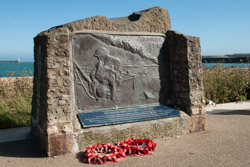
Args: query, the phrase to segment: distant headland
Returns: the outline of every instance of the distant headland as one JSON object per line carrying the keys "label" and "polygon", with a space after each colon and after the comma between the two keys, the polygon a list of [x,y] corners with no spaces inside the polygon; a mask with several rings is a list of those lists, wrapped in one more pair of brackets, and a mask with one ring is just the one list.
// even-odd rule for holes
{"label": "distant headland", "polygon": [[7,60],[1,61],[0,59],[0,63],[20,63],[21,61],[19,57],[18,58],[17,60]]}
{"label": "distant headland", "polygon": [[247,54],[236,54],[226,55],[210,56],[202,56],[202,63],[250,63],[250,53],[245,53]]}

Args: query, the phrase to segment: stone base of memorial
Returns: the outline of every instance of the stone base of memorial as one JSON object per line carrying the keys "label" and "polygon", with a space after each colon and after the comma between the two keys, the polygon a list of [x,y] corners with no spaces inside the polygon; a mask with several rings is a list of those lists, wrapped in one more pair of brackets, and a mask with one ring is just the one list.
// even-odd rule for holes
{"label": "stone base of memorial", "polygon": [[160,7],[157,7],[134,13],[128,17],[108,19],[102,16],[97,16],[54,27],[37,35],[34,39],[35,46],[34,51],[35,60],[34,67],[34,90],[31,119],[32,125],[32,133],[49,157],[72,152],[82,151],[86,146],[98,143],[115,143],[130,138],[148,138],[152,139],[178,135],[205,130],[205,114],[200,42],[198,37],[187,36],[171,30],[170,18],[168,12]]}

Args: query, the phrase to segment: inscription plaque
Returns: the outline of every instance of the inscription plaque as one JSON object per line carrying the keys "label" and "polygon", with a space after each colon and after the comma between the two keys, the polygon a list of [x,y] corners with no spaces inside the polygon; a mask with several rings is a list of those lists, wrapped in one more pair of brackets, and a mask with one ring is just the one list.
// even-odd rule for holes
{"label": "inscription plaque", "polygon": [[[124,108],[134,106],[138,106],[146,104],[152,104],[159,103],[161,84],[165,82],[164,89],[165,89],[169,86],[166,77],[164,75],[164,81],[161,80],[160,75],[161,68],[159,66],[162,55],[166,55],[163,45],[166,37],[162,34],[145,34],[141,33],[135,34],[120,34],[97,32],[83,32],[74,34],[72,43],[74,79],[75,99],[77,108],[81,111],[92,110],[99,110],[111,108]],[[168,76],[168,67],[161,73]]]}
{"label": "inscription plaque", "polygon": [[78,116],[80,120],[83,127],[89,127],[107,125],[118,124],[125,123],[142,121],[149,120],[171,117],[180,116],[180,115],[179,111],[173,108],[166,106],[161,105],[159,106],[154,106],[139,108],[131,108],[115,110],[98,111],[82,113],[79,113]]}

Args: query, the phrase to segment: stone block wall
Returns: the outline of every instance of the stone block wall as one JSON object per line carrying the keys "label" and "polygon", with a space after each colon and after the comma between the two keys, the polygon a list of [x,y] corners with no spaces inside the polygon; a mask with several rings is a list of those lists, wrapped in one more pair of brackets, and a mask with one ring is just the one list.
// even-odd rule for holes
{"label": "stone block wall", "polygon": [[168,41],[168,54],[170,55],[171,67],[171,73],[173,102],[176,107],[186,112],[190,115],[197,115],[204,114],[205,109],[204,108],[205,98],[204,100],[203,77],[202,62],[200,42],[199,38],[185,35],[174,31],[168,31],[166,34]]}
{"label": "stone block wall", "polygon": [[49,156],[59,154],[70,152],[72,146],[69,139],[72,138],[72,110],[73,112],[72,103],[72,77],[70,74],[70,45],[68,33],[67,32],[50,33],[46,33],[39,35],[34,39],[35,45],[34,51],[35,55],[34,72],[34,90],[32,105],[32,112],[31,116],[32,128],[32,132],[38,133],[34,136],[40,136],[37,138],[41,139],[42,145]]}
{"label": "stone block wall", "polygon": [[[202,77],[201,58],[199,38],[187,36],[171,31],[171,26],[169,14],[165,9],[157,7],[134,13],[128,17],[111,19],[101,16],[97,16],[81,20],[52,28],[37,35],[34,39],[34,55],[35,59],[34,66],[34,91],[32,103],[32,112],[31,116],[32,128],[32,133],[38,140],[48,156],[53,156],[73,152],[78,150],[77,142],[78,134],[83,134],[81,126],[76,115],[79,111],[75,107],[73,81],[72,42],[72,38],[75,33],[79,31],[93,30],[127,32],[153,32],[166,34],[168,41],[167,47],[169,55],[166,55],[169,61],[172,80],[172,104],[192,116],[192,118],[185,118],[187,124],[186,129],[181,131],[189,131],[191,132],[203,130],[205,125]],[[183,126],[178,124],[175,127]]]}

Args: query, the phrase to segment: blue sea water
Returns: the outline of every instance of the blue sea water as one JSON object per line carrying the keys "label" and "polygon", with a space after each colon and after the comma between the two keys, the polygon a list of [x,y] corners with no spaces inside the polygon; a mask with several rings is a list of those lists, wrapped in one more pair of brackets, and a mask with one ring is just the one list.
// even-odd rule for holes
{"label": "blue sea water", "polygon": [[0,77],[11,77],[11,76],[15,77],[22,76],[26,75],[33,76],[33,71],[34,67],[33,66],[33,62],[29,62],[13,63],[1,63],[0,61]]}
{"label": "blue sea water", "polygon": [[[20,63],[0,63],[0,77],[8,77],[13,76],[13,77],[26,75],[33,76],[33,62],[22,62]],[[232,67],[239,67],[241,68],[246,67],[250,67],[250,63],[203,63],[204,67],[208,68],[219,67],[227,66]]]}
{"label": "blue sea water", "polygon": [[218,67],[227,67],[238,68],[236,67],[241,68],[250,67],[250,63],[203,63],[203,66],[209,69],[211,68]]}

